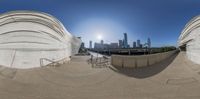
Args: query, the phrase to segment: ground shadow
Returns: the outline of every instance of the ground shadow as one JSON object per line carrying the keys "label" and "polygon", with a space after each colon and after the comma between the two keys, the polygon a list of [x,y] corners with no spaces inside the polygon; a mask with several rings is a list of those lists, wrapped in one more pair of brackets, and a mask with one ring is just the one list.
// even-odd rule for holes
{"label": "ground shadow", "polygon": [[118,73],[120,73],[127,76],[141,79],[153,76],[161,72],[162,71],[171,64],[176,57],[177,57],[178,53],[177,53],[172,56],[160,62],[153,65],[147,67],[137,68],[131,69],[133,68],[124,68],[110,67],[110,69]]}

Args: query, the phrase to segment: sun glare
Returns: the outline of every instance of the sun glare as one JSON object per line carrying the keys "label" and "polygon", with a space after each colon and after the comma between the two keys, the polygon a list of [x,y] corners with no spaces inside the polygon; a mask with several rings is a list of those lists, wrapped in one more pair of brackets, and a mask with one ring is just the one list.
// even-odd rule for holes
{"label": "sun glare", "polygon": [[102,40],[102,35],[98,34],[100,35],[97,35],[97,39],[100,40]]}

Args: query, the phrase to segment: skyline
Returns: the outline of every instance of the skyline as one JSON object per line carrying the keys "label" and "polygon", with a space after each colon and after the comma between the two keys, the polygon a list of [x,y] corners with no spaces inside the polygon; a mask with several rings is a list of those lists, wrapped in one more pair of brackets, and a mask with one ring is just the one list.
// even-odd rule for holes
{"label": "skyline", "polygon": [[[114,46],[116,47],[117,46],[117,48],[137,48],[135,47],[140,48],[141,46],[141,48],[145,46],[146,46],[146,43],[148,47],[151,47],[151,39],[149,37],[145,40],[147,41],[142,41],[139,39],[136,40],[132,42],[128,43],[129,41],[128,42],[128,37],[127,33],[123,33],[123,37],[121,38],[116,42],[104,43],[104,40],[100,38],[97,38],[101,41],[99,42],[94,42],[90,40],[89,42],[89,46],[87,47],[86,45],[86,48],[91,48],[89,49],[94,48],[95,50],[95,45],[98,46],[99,45],[103,47],[105,43],[106,46],[114,44],[116,44],[118,44]],[[136,44],[134,47],[134,43],[137,43],[137,47]],[[84,45],[85,45],[85,44],[83,41]]]}
{"label": "skyline", "polygon": [[81,36],[83,41],[88,48],[90,39],[94,42],[101,42],[97,39],[100,34],[105,43],[116,42],[120,39],[123,33],[127,33],[129,42],[127,43],[131,44],[138,39],[145,42],[147,38],[150,37],[152,41],[152,46],[177,45],[177,41],[180,34],[186,23],[192,18],[200,14],[200,1],[190,0],[154,0],[150,1],[140,0],[141,1],[135,0],[82,0],[69,0],[51,1],[45,2],[47,1],[34,0],[30,1],[24,0],[15,0],[11,2],[5,0],[0,2],[0,7],[1,5],[0,13],[3,13],[14,10],[30,10],[39,11],[51,14],[60,20],[64,25],[69,32],[76,36]]}

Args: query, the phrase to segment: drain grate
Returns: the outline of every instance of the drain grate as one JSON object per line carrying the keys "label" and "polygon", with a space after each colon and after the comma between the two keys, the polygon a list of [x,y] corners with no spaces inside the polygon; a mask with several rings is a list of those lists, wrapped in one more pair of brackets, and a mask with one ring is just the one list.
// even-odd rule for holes
{"label": "drain grate", "polygon": [[187,84],[196,82],[198,81],[194,78],[192,77],[190,78],[178,78],[172,79],[168,79],[166,83],[169,84],[174,85]]}

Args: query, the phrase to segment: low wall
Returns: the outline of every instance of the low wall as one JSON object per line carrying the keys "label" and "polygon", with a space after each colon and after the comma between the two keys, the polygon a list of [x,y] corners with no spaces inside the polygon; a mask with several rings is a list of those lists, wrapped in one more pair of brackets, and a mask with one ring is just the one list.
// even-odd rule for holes
{"label": "low wall", "polygon": [[152,65],[161,61],[171,56],[177,52],[177,50],[173,50],[175,51],[172,51],[161,53],[147,55],[135,56],[119,55],[112,55],[111,58],[111,65],[115,66],[116,67],[120,67],[131,68],[144,67]]}

